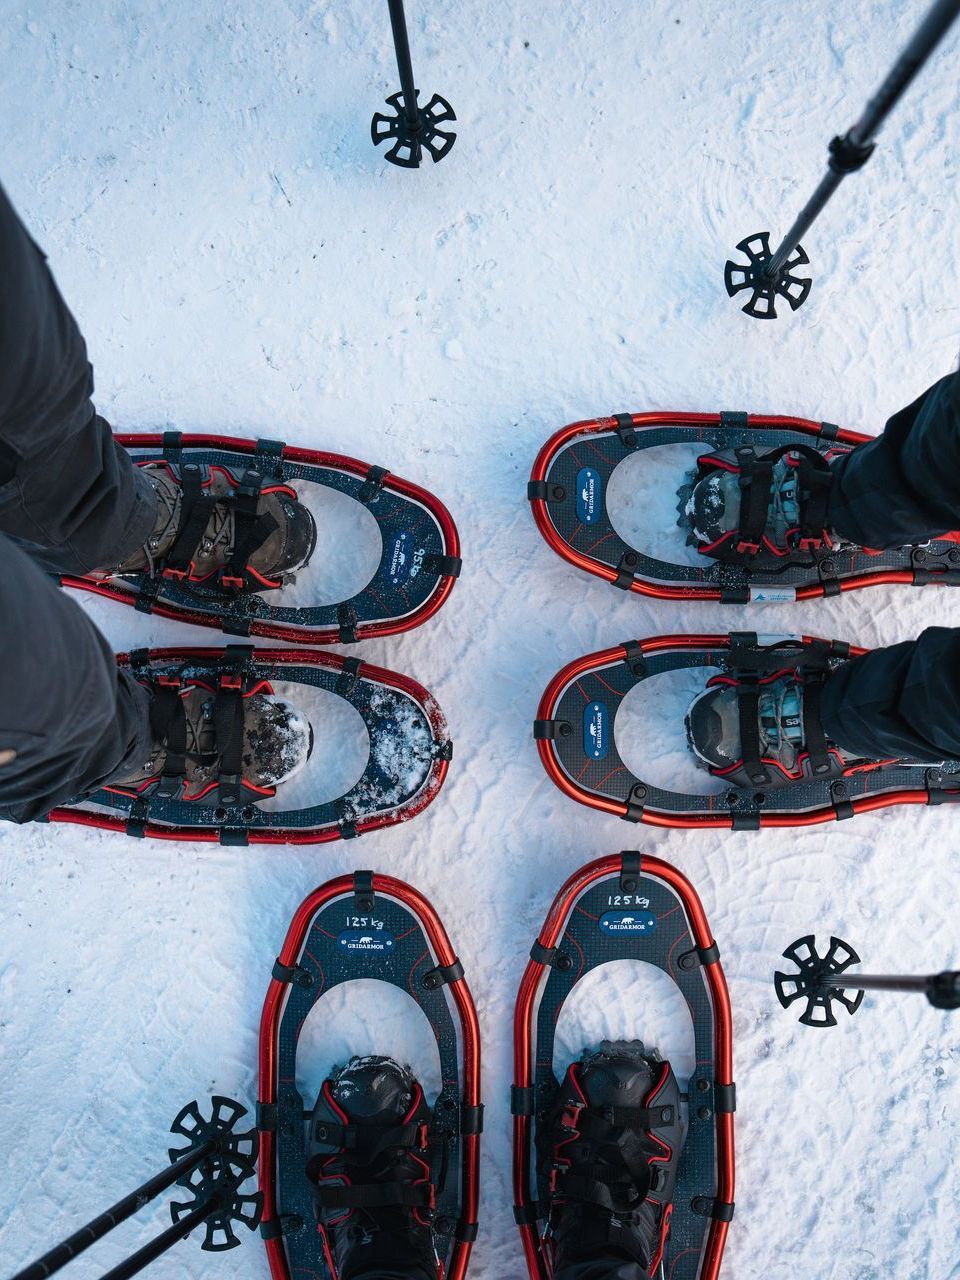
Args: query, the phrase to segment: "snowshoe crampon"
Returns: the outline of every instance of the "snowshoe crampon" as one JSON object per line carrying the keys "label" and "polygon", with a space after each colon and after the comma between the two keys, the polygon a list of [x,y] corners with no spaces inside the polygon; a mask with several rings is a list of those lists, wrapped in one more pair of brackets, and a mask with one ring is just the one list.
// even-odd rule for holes
{"label": "snowshoe crampon", "polygon": [[[716,945],[697,894],[687,880],[669,864],[633,851],[595,861],[574,874],[560,890],[534,945],[517,997],[514,1036],[515,1084],[513,1092],[515,1210],[531,1280],[549,1280],[553,1270],[549,1233],[544,1233],[550,1198],[549,1179],[534,1163],[539,1125],[546,1122],[561,1084],[554,1071],[556,1027],[563,1006],[580,980],[592,970],[616,960],[637,960],[664,970],[685,997],[693,1023],[697,1064],[686,1090],[688,1130],[680,1162],[670,1229],[660,1274],[673,1280],[717,1280],[734,1206],[734,1128],[735,1088],[732,1075],[732,1021],[728,994]],[[643,1035],[643,1007],[639,1007],[636,1034]]]}
{"label": "snowshoe crampon", "polygon": [[[185,800],[181,791],[165,799],[163,778],[140,791],[118,787],[105,788],[84,799],[51,811],[47,819],[116,831],[132,836],[220,843],[224,845],[322,843],[360,835],[413,818],[432,802],[445,780],[452,754],[444,715],[428,691],[409,678],[355,659],[325,652],[289,650],[256,650],[249,646],[228,646],[225,650],[183,649],[140,650],[118,656],[118,662],[143,683],[187,686],[198,681],[213,690],[225,687],[242,696],[258,688],[270,693],[273,682],[288,682],[324,690],[345,700],[360,714],[369,738],[368,762],[357,782],[339,798],[305,808],[267,810],[259,807],[257,795],[232,780],[201,800]],[[275,790],[282,801],[284,783]]]}
{"label": "snowshoe crampon", "polygon": [[[926,766],[894,761],[850,763],[840,774],[806,775],[776,786],[732,787],[716,794],[697,794],[670,790],[639,777],[624,763],[616,738],[616,720],[625,698],[640,682],[675,671],[704,669],[703,686],[707,685],[709,668],[734,680],[780,669],[825,673],[866,650],[841,642],[810,638],[758,637],[754,632],[725,635],[665,636],[630,642],[579,658],[562,669],[549,684],[540,702],[534,733],[543,766],[558,789],[582,804],[630,821],[671,828],[713,827],[738,830],[813,825],[900,804],[936,804],[960,801],[960,761]],[[677,708],[678,722],[686,708]]]}
{"label": "snowshoe crampon", "polygon": [[194,582],[191,574],[157,565],[155,574],[60,576],[61,585],[95,593],[159,616],[222,630],[230,635],[251,636],[321,645],[394,635],[412,629],[433,616],[449,596],[460,568],[458,532],[447,509],[429,492],[384,470],[341,455],[299,448],[274,441],[169,432],[161,435],[117,435],[137,463],[165,461],[178,468],[190,463],[228,473],[239,487],[298,486],[302,501],[310,508],[311,485],[339,491],[363,505],[377,523],[382,543],[379,566],[369,583],[349,600],[310,607],[284,605],[284,589],[261,592],[259,584],[221,575]]}
{"label": "snowshoe crampon", "polygon": [[479,1145],[482,1122],[479,1027],[475,1007],[460,964],[433,908],[416,890],[400,881],[368,871],[334,879],[316,890],[298,907],[274,969],[260,1021],[258,1126],[260,1130],[259,1177],[265,1205],[262,1225],[272,1280],[337,1280],[318,1228],[312,1190],[305,1171],[309,1112],[296,1086],[297,1048],[303,1024],[320,997],[339,985],[357,979],[376,979],[407,991],[428,1019],[437,1039],[443,1086],[431,1109],[430,1144],[437,1154],[431,1176],[436,1195],[431,1225],[444,1280],[463,1280],[476,1234],[479,1187]]}
{"label": "snowshoe crampon", "polygon": [[[823,545],[763,559],[756,564],[725,562],[702,555],[702,563],[670,563],[627,543],[612,522],[607,497],[612,474],[631,454],[670,445],[703,445],[703,453],[751,449],[757,456],[791,446],[812,448],[825,458],[869,441],[866,435],[806,419],[732,413],[649,413],[623,414],[575,423],[555,434],[539,452],[527,490],[537,525],[546,542],[566,561],[622,589],[654,598],[742,603],[778,603],[819,598],[863,587],[886,584],[960,585],[960,546],[950,538],[880,551]],[[678,473],[676,490],[682,499],[682,475]],[[683,544],[684,534],[677,528],[678,543]]]}

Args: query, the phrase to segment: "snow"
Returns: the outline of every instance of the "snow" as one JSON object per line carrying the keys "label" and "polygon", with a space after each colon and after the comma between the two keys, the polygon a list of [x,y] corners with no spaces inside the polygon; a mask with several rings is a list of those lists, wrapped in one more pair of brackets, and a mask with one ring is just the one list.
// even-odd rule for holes
{"label": "snow", "polygon": [[[722,948],[736,1021],[738,1204],[722,1274],[741,1280],[952,1280],[960,1276],[954,1229],[960,1197],[960,1022],[909,996],[868,996],[858,1015],[831,1032],[808,1031],[775,1004],[771,980],[783,947],[807,931],[845,936],[872,971],[928,972],[960,963],[951,880],[960,846],[953,810],[902,808],[811,831],[694,834],[632,827],[575,806],[547,782],[529,735],[544,684],[567,659],[634,636],[738,628],[828,634],[875,646],[960,620],[956,593],[882,588],[811,606],[771,605],[767,611],[644,602],[570,570],[541,543],[523,499],[531,462],[545,437],[567,422],[625,409],[737,409],[806,415],[872,431],[956,362],[958,321],[958,45],[953,35],[889,122],[870,166],[846,184],[807,239],[816,285],[804,310],[768,325],[748,320],[722,292],[722,265],[740,238],[767,227],[781,232],[821,177],[829,137],[851,125],[920,15],[921,1],[749,5],[731,0],[580,1],[564,6],[409,4],[418,82],[451,98],[460,138],[448,159],[417,174],[391,168],[369,144],[369,117],[397,87],[385,3],[294,0],[130,6],[107,0],[17,0],[5,11],[0,58],[0,173],[82,323],[97,373],[98,407],[117,427],[270,435],[363,458],[436,490],[460,524],[465,572],[442,614],[414,634],[363,645],[362,656],[425,682],[449,717],[456,750],[445,792],[415,822],[354,842],[308,848],[235,850],[141,842],[65,827],[0,828],[4,912],[0,943],[0,1257],[11,1272],[163,1164],[169,1123],[184,1101],[219,1091],[253,1103],[258,1019],[272,964],[295,906],[322,879],[367,865],[412,881],[436,903],[469,973],[485,1038],[482,1230],[469,1275],[476,1280],[521,1276],[522,1260],[510,1206],[511,1010],[527,949],[561,880],[585,861],[632,845],[668,858],[694,880]],[[416,1061],[419,1030],[406,1005],[381,996],[315,1025],[310,1081],[355,1048]],[[585,1035],[625,1034],[684,1048],[667,1003],[636,981],[595,987],[615,1026],[584,1007]],[[253,1237],[225,1261],[186,1243],[150,1274],[198,1280],[265,1278],[263,1246]],[[115,645],[216,643],[218,637],[85,599]],[[165,1222],[159,1205],[64,1272],[91,1280]],[[642,746],[672,772],[678,743],[664,731]],[[667,530],[674,495],[660,490]]]}

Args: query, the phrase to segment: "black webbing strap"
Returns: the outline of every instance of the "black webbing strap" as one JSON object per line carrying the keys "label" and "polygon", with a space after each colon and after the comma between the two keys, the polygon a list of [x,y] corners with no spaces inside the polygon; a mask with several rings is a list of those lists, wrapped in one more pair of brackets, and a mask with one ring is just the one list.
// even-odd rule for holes
{"label": "black webbing strap", "polygon": [[313,1188],[314,1199],[324,1208],[363,1209],[396,1207],[415,1208],[432,1208],[435,1202],[435,1190],[431,1183],[381,1183],[361,1185],[340,1185],[318,1184]]}
{"label": "black webbing strap", "polygon": [[197,463],[185,463],[179,469],[179,481],[181,492],[181,500],[178,526],[173,545],[163,561],[163,569],[181,576],[189,573],[192,561],[206,530],[217,501],[213,495],[202,491],[202,468]]}
{"label": "black webbing strap", "polygon": [[267,1241],[298,1233],[304,1226],[304,1220],[297,1214],[284,1214],[275,1218],[262,1221],[259,1228],[262,1239]]}
{"label": "black webbing strap", "polygon": [[617,565],[617,576],[610,584],[622,590],[630,590],[635,580],[635,571],[639,563],[639,556],[635,551],[627,550],[622,555]]}
{"label": "black webbing strap", "polygon": [[353,658],[346,658],[343,663],[343,667],[335,685],[335,691],[340,697],[349,698],[353,693],[360,679],[363,663],[361,659]]}
{"label": "black webbing strap", "polygon": [[691,1202],[691,1210],[699,1216],[711,1218],[719,1222],[730,1223],[734,1219],[735,1206],[733,1202],[723,1202],[718,1199],[704,1196],[697,1196]]}
{"label": "black webbing strap", "polygon": [[745,447],[735,452],[740,466],[739,486],[741,495],[740,512],[735,549],[738,555],[754,556],[760,549],[764,530],[767,522],[773,482],[773,462],[769,454],[759,458],[751,447]]}
{"label": "black webbing strap", "polygon": [[378,466],[371,466],[367,472],[358,494],[358,501],[368,505],[382,490],[385,480],[389,473],[386,469]]}
{"label": "black webbing strap", "polygon": [[128,812],[128,817],[124,824],[124,831],[130,837],[139,839],[146,838],[146,827],[149,816],[149,801],[141,797],[133,801]]}
{"label": "black webbing strap", "polygon": [[390,1148],[400,1148],[412,1150],[425,1150],[427,1143],[427,1125],[423,1123],[414,1123],[392,1126],[343,1124],[317,1117],[312,1126],[312,1136],[314,1140],[342,1151],[357,1153],[361,1158],[361,1163],[372,1163],[375,1158]]}
{"label": "black webbing strap", "polygon": [[277,1128],[278,1116],[278,1108],[276,1103],[257,1101],[256,1106],[256,1129],[261,1132],[275,1132]]}
{"label": "black webbing strap", "polygon": [[244,710],[242,692],[242,682],[239,676],[232,677],[223,675],[213,704],[213,725],[216,748],[219,759],[217,774],[219,803],[225,807],[235,807],[241,803],[243,795]]}
{"label": "black webbing strap", "polygon": [[559,956],[563,953],[559,953],[557,948],[546,948],[537,938],[532,945],[530,952],[530,957],[536,962],[543,965],[557,968]]}
{"label": "black webbing strap", "polygon": [[514,1205],[513,1209],[515,1221],[518,1226],[535,1226],[541,1217],[540,1207],[538,1201],[534,1201],[526,1205]]}
{"label": "black webbing strap", "polygon": [[162,450],[164,459],[175,464],[179,463],[182,449],[182,433],[178,431],[165,431],[162,436]]}
{"label": "black webbing strap", "polygon": [[462,569],[462,558],[446,554],[430,553],[423,558],[423,570],[439,577],[458,578]]}
{"label": "black webbing strap", "polygon": [[769,772],[762,762],[762,748],[760,728],[759,693],[759,683],[756,675],[744,674],[738,679],[736,686],[738,705],[740,740],[743,766],[753,784],[759,786],[769,783],[770,778]]}
{"label": "black webbing strap", "polygon": [[155,798],[166,800],[176,799],[181,793],[186,771],[186,716],[182,700],[179,679],[171,682],[159,681],[154,684],[150,713],[151,730],[154,737],[165,749],[165,757],[160,779],[153,792]]}
{"label": "black webbing strap", "polygon": [[[234,513],[234,540],[230,558],[218,577],[221,585],[238,590],[248,587],[248,565],[250,558],[278,528],[276,520],[269,514],[257,515],[263,481],[262,474],[250,468],[243,474],[240,484],[229,499]],[[258,580],[257,587],[262,588],[265,584]]]}
{"label": "black webbing strap", "polygon": [[274,980],[287,984],[293,984],[306,988],[312,986],[314,981],[313,975],[300,965],[284,965],[279,958],[275,961],[272,971],[272,976]]}
{"label": "black webbing strap", "polygon": [[461,1109],[460,1133],[464,1136],[476,1136],[482,1134],[484,1130],[484,1120],[485,1108],[483,1104],[471,1105],[464,1104]]}
{"label": "black webbing strap", "polygon": [[621,856],[621,869],[619,879],[619,887],[621,892],[631,893],[636,891],[639,886],[641,872],[642,856],[639,851],[622,851]]}
{"label": "black webbing strap", "polygon": [[624,661],[629,667],[633,675],[640,679],[646,677],[646,660],[641,644],[636,641],[629,641],[624,643]]}
{"label": "black webbing strap", "polygon": [[735,1083],[726,1084],[714,1083],[714,1109],[719,1114],[734,1114],[737,1108]]}
{"label": "black webbing strap", "polygon": [[681,954],[677,961],[680,970],[689,971],[700,965],[705,967],[718,962],[720,958],[720,949],[715,939],[708,947],[704,948],[697,946]]}
{"label": "black webbing strap", "polygon": [[443,966],[439,965],[429,970],[423,975],[422,982],[424,987],[429,990],[435,990],[444,985],[455,983],[464,977],[464,968],[459,959],[455,959],[451,964]]}
{"label": "black webbing strap", "polygon": [[354,608],[346,604],[340,604],[337,609],[337,620],[339,633],[338,642],[342,644],[356,643],[358,639],[357,629],[358,615]]}
{"label": "black webbing strap", "polygon": [[676,1109],[671,1106],[655,1107],[604,1107],[593,1110],[583,1110],[578,1115],[576,1132],[586,1140],[595,1140],[602,1143],[612,1138],[611,1130],[625,1128],[641,1131],[647,1131],[672,1124],[676,1117]]}
{"label": "black webbing strap", "polygon": [[511,1085],[511,1114],[515,1116],[531,1116],[535,1114],[535,1088],[531,1086],[523,1086]]}
{"label": "black webbing strap", "polygon": [[463,1220],[459,1220],[456,1225],[454,1233],[454,1238],[458,1241],[466,1243],[473,1243],[477,1240],[479,1232],[479,1223],[469,1223]]}
{"label": "black webbing strap", "polygon": [[375,896],[373,886],[373,872],[368,870],[359,870],[354,872],[353,881],[353,888],[357,909],[361,913],[373,910],[375,903]]}
{"label": "black webbing strap", "polygon": [[629,449],[636,448],[638,441],[637,433],[633,421],[633,414],[621,413],[613,415],[617,425],[617,434],[622,444]]}
{"label": "black webbing strap", "polygon": [[798,481],[800,516],[799,545],[804,550],[811,541],[818,547],[823,544],[828,512],[828,500],[833,481],[833,474],[822,454],[808,446],[796,446],[790,451],[799,454]]}
{"label": "black webbing strap", "polygon": [[822,693],[825,676],[824,672],[817,672],[806,676],[803,683],[802,706],[803,744],[808,752],[813,773],[818,776],[830,772],[832,768],[832,760],[829,752],[827,739],[822,726],[820,709]]}
{"label": "black webbing strap", "polygon": [[569,736],[573,731],[573,727],[568,721],[545,719],[547,720],[535,720],[533,727],[533,738],[539,740],[551,740],[561,737]]}

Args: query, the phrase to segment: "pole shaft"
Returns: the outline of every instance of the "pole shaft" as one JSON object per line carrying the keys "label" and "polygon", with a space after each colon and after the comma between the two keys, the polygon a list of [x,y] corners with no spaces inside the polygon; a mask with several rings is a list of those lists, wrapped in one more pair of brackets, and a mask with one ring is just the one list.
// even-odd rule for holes
{"label": "pole shaft", "polygon": [[844,989],[863,990],[878,990],[927,993],[930,980],[927,976],[900,975],[880,976],[853,974],[839,974],[834,977],[824,976],[818,984],[823,988],[840,987]]}
{"label": "pole shaft", "polygon": [[[960,13],[960,0],[937,0],[934,4],[876,93],[869,101],[862,115],[845,137],[855,147],[866,147]],[[814,194],[761,272],[766,279],[774,280],[779,277],[787,261],[848,173],[832,166]]]}
{"label": "pole shaft", "polygon": [[388,0],[399,75],[404,102],[405,115],[409,127],[416,127],[419,123],[419,111],[406,23],[404,13],[403,0]]}
{"label": "pole shaft", "polygon": [[216,1149],[219,1143],[211,1139],[195,1151],[187,1153],[161,1172],[87,1224],[49,1252],[13,1277],[13,1280],[46,1280],[56,1272],[200,1164],[202,1160]]}
{"label": "pole shaft", "polygon": [[209,1201],[200,1206],[103,1276],[101,1280],[128,1280],[165,1253],[221,1207],[219,1197],[215,1196]]}

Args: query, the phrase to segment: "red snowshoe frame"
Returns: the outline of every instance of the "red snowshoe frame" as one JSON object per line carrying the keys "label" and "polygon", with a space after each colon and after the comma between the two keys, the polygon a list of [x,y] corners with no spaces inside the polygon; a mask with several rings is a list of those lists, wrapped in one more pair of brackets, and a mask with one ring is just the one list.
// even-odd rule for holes
{"label": "red snowshoe frame", "polygon": [[[543,446],[534,464],[528,490],[534,518],[545,541],[567,562],[626,591],[660,599],[713,601],[727,603],[779,603],[815,599],[865,587],[889,584],[960,585],[960,551],[955,536],[936,540],[925,547],[830,552],[825,547],[811,566],[788,564],[774,573],[704,558],[703,565],[670,564],[627,544],[612,526],[606,506],[606,485],[616,468],[635,451],[672,443],[701,443],[708,452],[749,444],[758,449],[805,442],[826,452],[835,444],[854,446],[867,443],[872,437],[825,423],[796,417],[727,413],[686,413],[646,412],[579,421],[560,430]],[[595,490],[584,504],[581,480],[585,473]]]}
{"label": "red snowshoe frame", "polygon": [[[673,1228],[663,1272],[673,1280],[717,1280],[734,1207],[735,1175],[734,1142],[735,1085],[733,1081],[731,1008],[717,947],[699,897],[689,881],[671,865],[650,856],[627,852],[594,861],[571,876],[557,895],[535,943],[519,988],[515,1011],[513,1121],[515,1211],[531,1280],[549,1280],[553,1273],[551,1254],[540,1229],[548,1214],[541,1201],[549,1189],[535,1173],[535,1129],[539,1115],[549,1107],[559,1085],[553,1070],[555,1028],[564,1002],[584,974],[605,963],[626,958],[653,964],[671,977],[689,1003],[696,1041],[696,1074],[688,1086],[690,1127],[674,1203]],[[631,919],[620,909],[608,914],[636,927],[635,932],[606,932],[602,929],[610,899],[616,904],[628,903]],[[637,1036],[643,1035],[642,1011],[638,1011]]]}
{"label": "red snowshoe frame", "polygon": [[[123,581],[87,576],[60,575],[61,586],[88,591],[161,617],[225,631],[230,635],[253,636],[314,645],[342,644],[399,634],[415,628],[433,616],[449,597],[461,568],[458,532],[450,514],[440,501],[424,489],[382,469],[343,455],[286,445],[280,442],[214,435],[171,432],[160,434],[117,434],[114,438],[140,461],[165,459],[179,463],[185,450],[192,454],[189,460],[258,470],[273,483],[306,478],[343,492],[359,501],[375,516],[383,537],[382,557],[374,578],[353,599],[335,604],[304,608],[283,607],[281,591],[263,597],[249,592],[234,596],[210,590],[201,603],[198,586],[187,590],[183,584],[163,578],[151,583],[141,577],[138,590]],[[400,564],[418,558],[416,579],[397,572],[391,561],[392,554]]]}
{"label": "red snowshoe frame", "polygon": [[[540,701],[533,732],[545,772],[562,792],[583,805],[635,822],[680,829],[715,828],[746,830],[817,825],[896,805],[960,802],[960,763],[950,761],[945,769],[912,767],[892,762],[850,767],[844,775],[804,780],[767,791],[733,788],[725,794],[695,794],[671,791],[648,782],[631,773],[619,755],[613,729],[621,702],[639,681],[680,668],[728,668],[732,646],[750,638],[750,632],[739,635],[673,635],[633,641],[581,657],[565,666],[550,682]],[[822,653],[834,664],[868,651],[844,643],[803,636],[797,642]],[[604,745],[596,749],[597,732]]]}
{"label": "red snowshoe frame", "polygon": [[[176,670],[192,664],[198,674],[242,671],[252,679],[296,682],[328,689],[353,705],[364,721],[372,743],[382,728],[371,705],[370,690],[385,690],[417,708],[432,737],[431,757],[417,786],[390,807],[375,812],[345,816],[343,806],[350,794],[314,807],[284,811],[264,811],[247,802],[229,809],[181,800],[167,801],[136,796],[113,789],[103,790],[74,805],[57,807],[47,815],[47,820],[119,832],[130,836],[235,846],[325,843],[354,837],[410,820],[429,806],[445,782],[452,753],[445,717],[429,691],[412,679],[357,659],[315,650],[274,650],[230,645],[224,650],[201,648],[142,650],[117,655],[118,665],[148,674],[167,665]],[[372,749],[365,772],[352,790],[360,787],[376,768]],[[121,817],[101,811],[104,807],[124,810]]]}
{"label": "red snowshoe frame", "polygon": [[[479,1197],[479,1153],[482,1110],[480,1099],[480,1031],[475,1007],[460,964],[438,915],[424,896],[403,881],[367,871],[332,879],[309,895],[295,913],[273,972],[263,1007],[259,1040],[258,1127],[260,1131],[259,1178],[264,1201],[262,1226],[272,1280],[336,1280],[317,1240],[309,1186],[303,1170],[303,1103],[295,1084],[297,1043],[305,1018],[323,993],[342,982],[369,976],[405,989],[423,1010],[437,1035],[444,1084],[434,1112],[449,1115],[458,1134],[459,1186],[448,1189],[445,1203],[438,1203],[434,1234],[446,1241],[444,1280],[464,1280],[476,1234]],[[345,921],[355,911],[368,923],[376,912],[391,934],[391,955],[339,948]],[[338,916],[338,903],[350,907],[345,917]]]}

